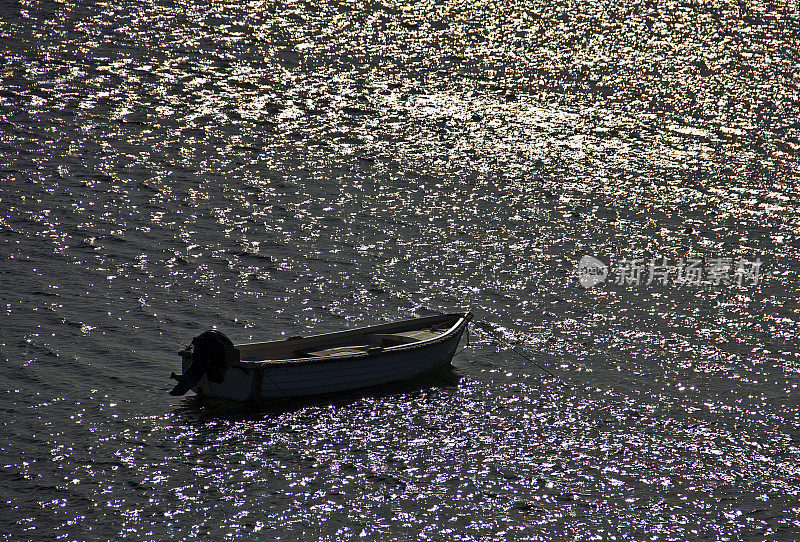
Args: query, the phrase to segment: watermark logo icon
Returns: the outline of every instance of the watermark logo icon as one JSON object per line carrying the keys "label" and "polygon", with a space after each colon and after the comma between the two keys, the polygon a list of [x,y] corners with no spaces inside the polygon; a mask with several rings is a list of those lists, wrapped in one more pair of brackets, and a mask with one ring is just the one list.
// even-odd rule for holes
{"label": "watermark logo icon", "polygon": [[664,257],[649,260],[621,258],[612,263],[613,269],[596,258],[585,254],[578,263],[576,273],[580,285],[586,288],[591,288],[609,279],[610,283],[623,286],[634,285],[647,285],[702,286],[737,285],[741,287],[760,284],[762,262],[760,258],[750,261],[743,258],[713,258],[706,260],[698,258],[679,258],[676,263],[671,263]]}
{"label": "watermark logo icon", "polygon": [[608,276],[609,271],[608,266],[596,258],[585,254],[580,260],[577,267],[577,275],[580,285],[586,288],[591,288],[605,281]]}

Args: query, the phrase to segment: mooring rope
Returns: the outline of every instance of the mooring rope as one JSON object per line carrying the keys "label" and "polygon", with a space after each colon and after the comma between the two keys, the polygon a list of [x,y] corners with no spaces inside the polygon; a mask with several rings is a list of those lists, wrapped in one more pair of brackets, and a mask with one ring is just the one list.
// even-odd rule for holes
{"label": "mooring rope", "polygon": [[470,330],[469,323],[467,323],[466,328],[466,336],[467,340],[465,345],[459,351],[454,354],[454,357],[458,355],[463,352],[466,348],[470,346]]}
{"label": "mooring rope", "polygon": [[[494,335],[481,327],[477,326],[478,331],[483,332],[491,344],[492,343],[503,345],[507,347],[513,352],[538,368],[558,380],[563,382],[563,378],[533,360],[531,356],[517,350],[518,346],[525,348],[524,344],[520,345],[516,345],[500,337]],[[469,346],[469,327],[467,327],[467,343],[456,355],[460,353]]]}

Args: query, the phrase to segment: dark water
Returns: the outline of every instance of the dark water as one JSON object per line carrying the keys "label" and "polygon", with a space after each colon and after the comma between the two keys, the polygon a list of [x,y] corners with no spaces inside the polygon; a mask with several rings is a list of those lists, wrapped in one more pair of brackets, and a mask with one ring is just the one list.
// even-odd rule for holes
{"label": "dark water", "polygon": [[[796,3],[516,1],[490,2],[76,2],[4,2],[0,10],[0,421],[0,540],[232,539],[501,540],[800,540],[800,469],[798,304],[800,189],[800,22]],[[470,347],[455,359],[453,368],[407,384],[284,405],[238,407],[167,396],[179,346],[214,325],[239,342],[466,309],[477,314]],[[763,261],[759,284],[605,284],[582,289],[573,270],[583,254],[612,264],[621,259],[740,258]],[[496,340],[527,343],[528,362]]]}

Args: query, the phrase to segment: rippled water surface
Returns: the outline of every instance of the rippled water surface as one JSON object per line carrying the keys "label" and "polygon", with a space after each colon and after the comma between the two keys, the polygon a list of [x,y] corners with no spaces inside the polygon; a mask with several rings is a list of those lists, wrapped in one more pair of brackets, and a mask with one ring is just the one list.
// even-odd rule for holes
{"label": "rippled water surface", "polygon": [[[800,166],[799,16],[796,3],[517,1],[423,2],[23,1],[0,6],[0,469],[0,540],[224,539],[509,540],[794,540],[800,538],[800,435],[798,309]],[[169,397],[169,374],[179,366],[176,350],[213,325],[240,342],[469,309],[476,314],[469,345],[449,368],[408,383],[287,404],[243,406]],[[612,265],[625,259],[761,259],[759,284],[616,284],[615,275],[592,289],[580,287],[574,268],[584,254]]]}

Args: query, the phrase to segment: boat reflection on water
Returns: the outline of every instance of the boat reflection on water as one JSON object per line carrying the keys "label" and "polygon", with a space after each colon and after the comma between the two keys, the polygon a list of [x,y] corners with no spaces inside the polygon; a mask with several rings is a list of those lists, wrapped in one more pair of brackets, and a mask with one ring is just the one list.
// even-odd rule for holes
{"label": "boat reflection on water", "polygon": [[462,378],[457,368],[450,364],[442,364],[425,373],[414,378],[371,387],[338,392],[290,398],[266,400],[259,402],[243,402],[198,395],[187,396],[173,412],[185,426],[199,425],[204,426],[209,419],[221,419],[229,421],[262,420],[267,417],[291,413],[314,407],[346,407],[361,402],[377,401],[387,398],[395,398],[404,395],[414,398],[421,394],[447,390],[456,390]]}

